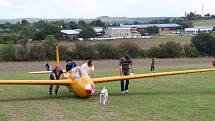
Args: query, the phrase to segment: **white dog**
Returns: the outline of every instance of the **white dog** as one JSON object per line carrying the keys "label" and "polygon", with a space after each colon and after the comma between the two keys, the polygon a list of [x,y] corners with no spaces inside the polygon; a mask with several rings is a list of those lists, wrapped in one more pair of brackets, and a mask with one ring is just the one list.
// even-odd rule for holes
{"label": "white dog", "polygon": [[108,98],[108,92],[106,88],[105,87],[101,90],[100,95],[100,103],[101,103],[105,106],[106,103]]}

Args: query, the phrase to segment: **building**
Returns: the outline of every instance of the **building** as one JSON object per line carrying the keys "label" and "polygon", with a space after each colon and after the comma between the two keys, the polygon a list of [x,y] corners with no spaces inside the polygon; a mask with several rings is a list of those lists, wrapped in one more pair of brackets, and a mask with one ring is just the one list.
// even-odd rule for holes
{"label": "building", "polygon": [[137,36],[141,36],[139,32],[138,33],[136,28],[124,27],[109,27],[105,29],[105,35],[108,37],[112,37],[127,38],[136,38]]}
{"label": "building", "polygon": [[[74,29],[72,30],[63,30],[59,31],[61,32],[61,40],[77,40],[81,31],[83,30],[81,29]],[[94,31],[96,32],[98,37],[103,36],[104,36],[104,31],[103,27],[93,27]]]}
{"label": "building", "polygon": [[211,33],[213,29],[213,26],[195,26],[197,27],[189,28],[185,28],[185,35],[195,35],[199,33],[200,32],[207,32]]}
{"label": "building", "polygon": [[63,30],[59,31],[61,32],[61,40],[74,40],[78,39],[79,34],[80,32],[76,30]]}
{"label": "building", "polygon": [[180,29],[180,25],[174,23],[172,24],[145,24],[131,25],[120,25],[121,27],[134,28],[138,28],[136,29],[140,32],[145,30],[143,29],[147,29],[146,28],[154,26],[159,28],[160,31],[168,31]]}

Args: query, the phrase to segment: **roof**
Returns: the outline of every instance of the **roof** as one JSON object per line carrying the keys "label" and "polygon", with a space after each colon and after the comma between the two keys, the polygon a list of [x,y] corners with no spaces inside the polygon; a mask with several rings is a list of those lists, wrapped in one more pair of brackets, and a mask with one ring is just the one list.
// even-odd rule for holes
{"label": "roof", "polygon": [[[61,34],[62,33],[69,35],[77,35],[83,30],[81,29],[75,29],[71,30],[61,30]],[[95,27],[93,28],[95,32],[99,33],[103,31],[103,28],[101,27]]]}
{"label": "roof", "polygon": [[103,31],[103,27],[93,27],[94,31],[98,33],[102,32]]}
{"label": "roof", "polygon": [[194,26],[196,27],[189,28],[185,28],[185,31],[199,31],[197,30],[204,31],[212,31],[213,30],[213,26]]}
{"label": "roof", "polygon": [[155,26],[161,28],[173,28],[180,27],[180,25],[174,23],[172,24],[145,24],[131,25],[121,25],[121,27],[125,27],[138,28],[149,28],[147,27]]}
{"label": "roof", "polygon": [[131,29],[133,27],[108,27],[108,29],[111,29],[118,30],[116,29],[121,30],[123,29],[123,30],[127,29]]}
{"label": "roof", "polygon": [[74,30],[61,30],[61,34],[62,33],[69,35],[77,35],[81,32]]}

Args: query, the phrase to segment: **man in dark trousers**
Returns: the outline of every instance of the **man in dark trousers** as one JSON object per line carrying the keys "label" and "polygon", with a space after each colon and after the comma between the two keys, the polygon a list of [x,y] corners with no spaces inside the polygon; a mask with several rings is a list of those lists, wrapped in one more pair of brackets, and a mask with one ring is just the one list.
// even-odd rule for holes
{"label": "man in dark trousers", "polygon": [[[125,75],[130,75],[129,68],[130,70],[130,65],[131,67],[131,73],[133,76],[134,70],[134,66],[132,61],[131,58],[129,58],[126,54],[125,56],[121,58],[119,62],[120,70],[120,75],[124,76]],[[121,94],[124,94],[125,92],[128,93],[128,90],[129,80],[126,80],[126,84],[124,86],[124,80],[121,80]]]}
{"label": "man in dark trousers", "polygon": [[150,71],[154,71],[155,67],[155,60],[156,59],[152,58],[151,65],[151,67]]}
{"label": "man in dark trousers", "polygon": [[45,66],[46,66],[46,70],[49,71],[50,71],[50,66],[48,62],[47,62]]}
{"label": "man in dark trousers", "polygon": [[[55,69],[53,69],[51,74],[50,75],[50,80],[59,80],[61,75],[63,74],[63,70],[61,68],[59,64],[56,64]],[[55,95],[57,95],[59,87],[59,85],[55,85]],[[52,90],[54,85],[50,85],[49,90],[50,95],[52,95]]]}

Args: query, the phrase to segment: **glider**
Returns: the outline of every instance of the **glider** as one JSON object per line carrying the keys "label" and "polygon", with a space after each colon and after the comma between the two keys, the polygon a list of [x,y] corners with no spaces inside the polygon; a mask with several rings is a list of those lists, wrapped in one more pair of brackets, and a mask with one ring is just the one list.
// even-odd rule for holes
{"label": "glider", "polygon": [[[65,72],[64,77],[64,79],[60,80],[0,80],[0,84],[12,85],[64,85],[70,88],[75,95],[79,97],[87,97],[91,95],[95,92],[95,84],[98,83],[102,83],[116,81],[124,80],[129,79],[148,78],[153,77],[168,76],[172,75],[187,74],[193,73],[204,72],[215,71],[215,68],[211,68],[207,69],[189,70],[180,71],[164,72],[156,73],[140,74],[125,76],[117,76],[109,77],[93,78],[91,79],[87,73],[83,70],[78,69],[78,71],[72,74],[68,73]],[[59,64],[59,56],[58,47],[56,47],[56,63]],[[38,74],[45,73],[49,73],[52,71],[41,71],[39,72],[29,72],[31,73]]]}

